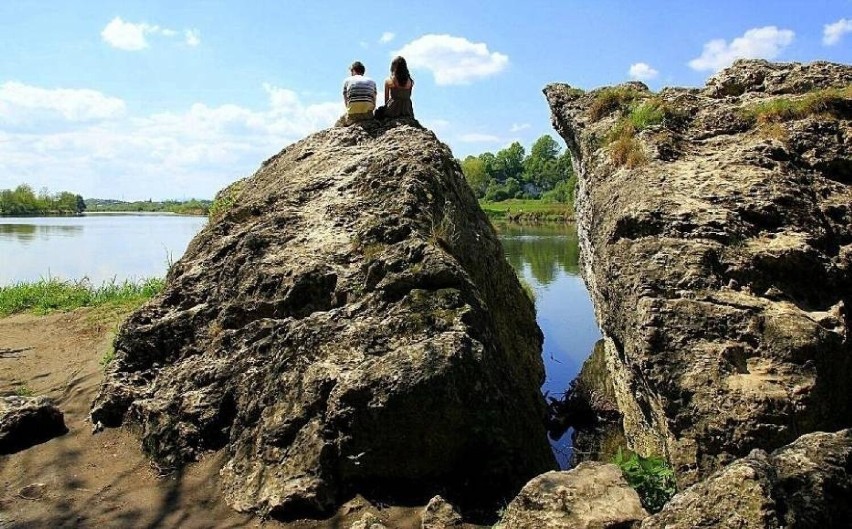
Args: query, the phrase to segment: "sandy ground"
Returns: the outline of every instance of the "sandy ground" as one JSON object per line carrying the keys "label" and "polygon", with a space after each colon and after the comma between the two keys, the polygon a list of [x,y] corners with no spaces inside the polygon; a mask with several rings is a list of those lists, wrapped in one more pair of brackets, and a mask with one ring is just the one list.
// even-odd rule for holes
{"label": "sandy ground", "polygon": [[282,523],[239,514],[224,505],[219,496],[218,470],[222,462],[222,454],[212,452],[204,460],[170,476],[159,476],[141,452],[137,438],[127,429],[109,429],[94,436],[87,418],[88,411],[102,377],[101,359],[110,348],[113,335],[123,314],[102,310],[80,309],[73,312],[45,316],[17,315],[0,319],[0,395],[22,392],[50,396],[63,412],[69,433],[15,454],[0,457],[0,528],[82,527],[87,528],[139,527],[224,528],[249,527],[308,529],[349,529],[367,510],[380,517],[389,528],[419,528],[421,508],[407,507],[376,508],[359,497],[344,505],[334,517],[325,520]]}

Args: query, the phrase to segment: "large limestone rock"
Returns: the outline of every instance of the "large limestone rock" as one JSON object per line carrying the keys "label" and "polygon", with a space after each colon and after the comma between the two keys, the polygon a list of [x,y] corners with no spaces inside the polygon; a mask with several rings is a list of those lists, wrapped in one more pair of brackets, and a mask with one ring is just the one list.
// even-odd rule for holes
{"label": "large limestone rock", "polygon": [[846,528],[852,525],[852,429],[834,433],[814,433],[803,436],[794,443],[770,454],[758,449],[745,458],[738,460],[712,476],[677,495],[657,514],[643,521],[642,529],[682,529],[709,528],[775,529],[780,527],[792,529],[813,529]]}
{"label": "large limestone rock", "polygon": [[[762,61],[741,61],[709,81],[705,89],[667,89],[652,95],[641,82],[585,93],[563,85],[550,85],[544,90],[553,112],[553,123],[574,154],[579,176],[577,208],[584,275],[606,340],[606,361],[628,443],[640,453],[665,455],[674,465],[683,487],[757,448],[776,449],[813,430],[832,431],[852,425],[850,314],[852,295],[852,138],[851,66],[832,64],[772,64]],[[807,107],[829,88],[844,89],[806,112],[782,114],[778,119],[754,118],[760,104]],[[662,111],[665,119],[631,136],[629,114],[643,103]]]}
{"label": "large limestone rock", "polygon": [[497,529],[526,529],[537,528],[560,529],[629,529],[637,526],[648,515],[642,506],[639,496],[625,481],[619,468],[615,465],[596,462],[584,462],[569,471],[549,472],[532,479],[508,506]]}
{"label": "large limestone rock", "polygon": [[17,452],[64,434],[68,431],[64,422],[64,414],[46,397],[7,396],[0,398],[0,454],[8,454]]}
{"label": "large limestone rock", "polygon": [[372,123],[322,131],[288,147],[262,165],[256,174],[221,191],[209,225],[192,241],[184,257],[171,268],[163,294],[128,318],[115,341],[116,356],[92,409],[92,420],[112,427],[126,421],[140,427],[143,448],[163,467],[177,467],[208,450],[225,449],[230,459],[221,471],[224,496],[235,509],[285,517],[326,511],[353,492],[378,495],[403,495],[425,501],[440,490],[461,501],[496,500],[519,489],[528,478],[555,466],[543,426],[541,334],[535,322],[533,306],[504,258],[494,231],[479,207],[448,147],[414,122]]}

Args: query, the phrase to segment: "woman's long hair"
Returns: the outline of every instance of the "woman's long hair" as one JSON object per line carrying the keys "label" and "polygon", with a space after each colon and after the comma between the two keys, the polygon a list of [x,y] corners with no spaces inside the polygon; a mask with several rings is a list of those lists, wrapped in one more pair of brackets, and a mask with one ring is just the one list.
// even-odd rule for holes
{"label": "woman's long hair", "polygon": [[402,56],[397,56],[392,61],[390,69],[393,77],[395,80],[397,85],[404,88],[411,78],[406,61]]}

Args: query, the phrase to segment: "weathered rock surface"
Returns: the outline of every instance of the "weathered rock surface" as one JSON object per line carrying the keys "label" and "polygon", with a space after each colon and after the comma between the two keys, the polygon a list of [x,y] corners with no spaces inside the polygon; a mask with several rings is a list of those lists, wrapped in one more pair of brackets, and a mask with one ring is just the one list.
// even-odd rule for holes
{"label": "weathered rock surface", "polygon": [[115,341],[116,356],[92,409],[92,420],[112,427],[126,421],[140,425],[143,448],[164,467],[176,467],[206,451],[225,448],[231,458],[220,472],[225,498],[235,509],[285,517],[326,511],[353,492],[377,495],[407,494],[424,501],[440,490],[461,501],[495,500],[519,489],[528,478],[556,466],[545,435],[540,350],[542,335],[535,322],[534,308],[504,257],[494,231],[479,207],[449,149],[415,122],[371,123],[322,131],[288,147],[262,165],[256,174],[220,192],[212,219],[170,271],[163,294],[128,318]]}
{"label": "weathered rock surface", "polygon": [[[757,448],[776,449],[811,431],[833,431],[852,425],[852,352],[849,309],[852,300],[852,103],[847,94],[811,111],[762,122],[751,117],[760,102],[802,101],[814,95],[814,90],[852,85],[852,67],[834,64],[771,64],[764,61],[740,61],[710,80],[706,89],[667,89],[653,95],[639,82],[620,87],[634,103],[614,101],[602,106],[604,91],[583,93],[564,85],[550,85],[544,90],[553,112],[553,123],[573,152],[579,175],[577,210],[584,273],[606,341],[606,359],[628,443],[639,453],[665,455],[673,464],[683,487]],[[654,101],[667,111],[662,123],[645,128],[635,135],[638,163],[619,164],[611,133],[641,101]]]}
{"label": "weathered rock surface", "polygon": [[65,425],[63,413],[46,397],[7,396],[0,398],[0,454],[8,454],[17,452],[64,434],[68,431]]}
{"label": "weathered rock surface", "polygon": [[846,528],[852,525],[852,429],[835,433],[814,433],[803,436],[793,443],[770,454],[758,449],[703,481],[675,496],[661,512],[645,520],[641,529],[747,528],[752,529],[809,529]]}
{"label": "weathered rock surface", "polygon": [[625,481],[619,468],[615,465],[596,462],[584,462],[569,471],[552,471],[532,479],[511,502],[497,528],[502,529],[524,529],[537,528],[560,529],[629,529],[636,526],[649,515],[642,507],[638,494]]}
{"label": "weathered rock surface", "polygon": [[440,496],[434,496],[428,503],[424,509],[421,519],[421,529],[451,529],[463,526],[463,519],[456,509],[448,502]]}

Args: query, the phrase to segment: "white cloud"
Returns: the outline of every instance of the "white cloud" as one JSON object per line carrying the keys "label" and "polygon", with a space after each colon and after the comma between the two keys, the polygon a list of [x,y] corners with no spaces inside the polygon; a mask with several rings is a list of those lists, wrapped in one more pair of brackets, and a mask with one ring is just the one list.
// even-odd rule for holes
{"label": "white cloud", "polygon": [[475,133],[470,133],[466,134],[463,134],[458,137],[459,141],[466,143],[500,143],[504,140],[496,136],[487,134]]}
{"label": "white cloud", "polygon": [[381,36],[379,40],[379,43],[385,44],[390,42],[396,37],[395,33],[391,32],[384,32]]}
{"label": "white cloud", "polygon": [[527,129],[531,128],[531,125],[528,123],[518,124],[516,123],[511,126],[510,131],[511,132],[513,133],[521,131]]}
{"label": "white cloud", "polygon": [[[181,33],[175,30],[145,23],[133,23],[124,21],[119,17],[115,17],[101,32],[102,39],[111,46],[126,51],[139,51],[149,47],[147,36],[156,35],[168,38],[174,38]],[[197,29],[184,29],[183,34],[185,43],[192,48],[201,44],[200,33]]]}
{"label": "white cloud", "polygon": [[136,51],[144,49],[149,46],[145,36],[146,34],[158,32],[159,28],[145,23],[136,24],[123,21],[120,17],[116,17],[107,24],[101,33],[102,39],[113,47],[128,51]]}
{"label": "white cloud", "polygon": [[[143,116],[128,116],[123,101],[92,90],[51,90],[12,83],[0,84],[0,188],[12,187],[25,180],[36,187],[46,186],[53,190],[67,190],[87,196],[122,196],[129,198],[209,197],[229,182],[252,173],[262,160],[279,151],[282,147],[331,124],[343,112],[342,103],[336,101],[304,102],[295,91],[270,85],[262,86],[268,98],[264,109],[252,109],[230,104],[213,107],[198,102],[182,112],[164,112]],[[6,126],[11,118],[15,126]]]}
{"label": "white cloud", "polygon": [[36,121],[42,122],[46,119],[60,119],[71,122],[81,122],[111,119],[123,116],[125,112],[125,103],[121,99],[107,96],[95,90],[83,89],[47,89],[10,81],[0,84],[0,123],[9,126],[20,126]]}
{"label": "white cloud", "polygon": [[729,43],[722,39],[713,40],[705,44],[702,54],[688,63],[691,68],[698,71],[705,70],[718,71],[732,64],[736,59],[745,58],[754,58],[775,59],[794,39],[795,35],[792,30],[780,29],[774,26],[749,29],[743,36],[735,38]]}
{"label": "white cloud", "polygon": [[631,65],[628,72],[631,79],[645,81],[653,79],[658,76],[659,72],[646,63],[640,62]]}
{"label": "white cloud", "polygon": [[403,55],[412,69],[422,68],[430,70],[434,76],[436,84],[445,85],[468,84],[475,80],[494,75],[504,70],[509,64],[509,57],[497,52],[490,52],[485,43],[473,43],[464,38],[447,35],[427,34],[407,44],[391,55]]}
{"label": "white cloud", "polygon": [[846,33],[852,32],[852,19],[841,19],[836,22],[824,26],[823,35],[823,45],[830,46],[837,44]]}
{"label": "white cloud", "polygon": [[200,32],[196,29],[188,29],[184,31],[185,42],[188,46],[193,47],[199,46],[201,42],[200,37]]}

